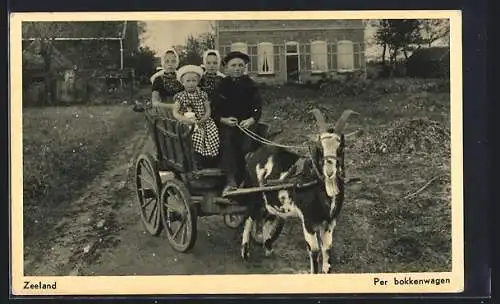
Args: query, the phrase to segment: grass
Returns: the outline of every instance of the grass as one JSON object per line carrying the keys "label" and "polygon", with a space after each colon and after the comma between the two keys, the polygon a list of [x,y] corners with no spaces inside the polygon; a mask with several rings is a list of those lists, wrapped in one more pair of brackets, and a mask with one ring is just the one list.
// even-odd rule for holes
{"label": "grass", "polygon": [[24,203],[24,232],[25,242],[29,243],[31,239],[37,239],[55,224],[63,215],[65,209],[71,201],[79,197],[87,184],[98,174],[102,171],[103,165],[116,148],[118,143],[128,138],[137,130],[144,128],[144,120],[127,106],[117,105],[113,106],[77,106],[63,107],[29,108],[23,110],[23,173],[24,189],[23,193]]}
{"label": "grass", "polygon": [[[399,134],[392,129],[396,120],[404,122],[419,119],[435,120],[442,129],[449,129],[450,119],[449,110],[450,98],[448,93],[417,90],[414,85],[424,81],[405,83],[412,89],[405,91],[400,80],[395,91],[385,84],[384,93],[376,93],[369,90],[357,96],[327,97],[320,91],[283,87],[280,91],[264,88],[263,92],[265,104],[264,120],[285,130],[277,139],[278,143],[301,144],[316,131],[313,116],[307,111],[315,107],[320,108],[330,122],[334,122],[346,108],[359,112],[361,116],[352,116],[349,120],[346,133],[361,129],[361,135],[347,140],[346,157],[346,171],[348,176],[361,178],[362,184],[347,187],[346,200],[334,241],[336,273],[371,272],[396,272],[451,271],[451,198],[449,145],[435,141],[427,141],[435,145],[425,150],[409,153],[404,149],[383,154],[371,152],[369,148],[379,141],[388,140],[387,134]],[[410,144],[410,137],[434,136],[430,131],[417,129],[412,134],[391,141],[400,141],[403,146]],[[406,199],[404,197],[420,188],[435,176],[440,176],[421,192],[413,197]]]}

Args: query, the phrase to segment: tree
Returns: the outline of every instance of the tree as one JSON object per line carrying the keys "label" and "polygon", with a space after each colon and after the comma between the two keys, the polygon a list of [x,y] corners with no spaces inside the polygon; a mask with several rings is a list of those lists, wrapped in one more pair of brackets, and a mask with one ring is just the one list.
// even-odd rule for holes
{"label": "tree", "polygon": [[383,62],[385,62],[386,51],[389,51],[389,59],[391,64],[395,64],[398,55],[401,51],[407,60],[408,56],[408,51],[411,50],[411,46],[420,42],[421,41],[420,30],[420,21],[416,19],[382,19],[380,22],[375,36],[378,44],[383,46]]}
{"label": "tree", "polygon": [[385,64],[386,55],[387,51],[387,48],[391,38],[391,30],[390,26],[389,21],[388,19],[384,19],[379,22],[377,31],[376,32],[375,37],[377,44],[381,45],[383,47],[382,56],[382,64]]}
{"label": "tree", "polygon": [[449,19],[424,19],[420,21],[420,30],[421,40],[419,46],[424,45],[430,48],[436,41],[443,40],[444,44],[449,45],[450,23]]}
{"label": "tree", "polygon": [[54,38],[60,33],[63,28],[63,24],[60,24],[52,22],[28,22],[22,25],[22,33],[27,36],[38,38],[40,43],[38,51],[44,62],[43,69],[45,88],[45,104],[52,104],[55,91],[55,86],[53,82],[54,77],[52,69],[52,54]]}
{"label": "tree", "polygon": [[149,77],[155,72],[156,65],[155,54],[154,50],[153,50],[148,47],[140,47],[139,50],[135,56],[131,58],[130,67],[134,68],[136,76],[140,79],[147,81],[149,81]]}
{"label": "tree", "polygon": [[196,37],[192,35],[189,35],[186,40],[185,48],[179,52],[180,62],[180,66],[187,64],[191,64],[198,65],[202,64],[202,57],[204,52],[209,49],[215,49],[215,41],[216,39],[214,30],[201,34]]}
{"label": "tree", "polygon": [[215,39],[216,41],[215,33],[211,32],[207,32],[200,35],[199,34],[198,40],[200,44],[200,46],[202,50],[215,49]]}

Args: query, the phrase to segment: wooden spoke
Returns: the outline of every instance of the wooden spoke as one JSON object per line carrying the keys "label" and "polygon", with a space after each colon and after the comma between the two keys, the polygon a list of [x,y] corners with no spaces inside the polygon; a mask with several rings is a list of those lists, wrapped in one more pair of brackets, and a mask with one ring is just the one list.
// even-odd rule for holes
{"label": "wooden spoke", "polygon": [[151,167],[147,165],[147,163],[145,162],[142,167],[143,168],[145,169],[150,176],[154,176],[156,173],[152,171]]}
{"label": "wooden spoke", "polygon": [[154,214],[156,214],[156,212],[158,209],[158,204],[155,204],[152,210],[148,219],[148,221],[149,223],[152,219]]}
{"label": "wooden spoke", "polygon": [[[161,214],[159,206],[159,190],[161,182],[159,176],[159,172],[157,168],[157,164],[153,157],[147,154],[141,154],[137,159],[135,168],[137,201],[143,225],[146,230],[152,235],[156,236],[161,232],[162,228]],[[153,204],[153,208],[147,208],[152,204]],[[152,209],[149,213],[147,209]]]}
{"label": "wooden spoke", "polygon": [[[173,249],[179,252],[186,252],[192,248],[196,240],[197,218],[196,210],[194,204],[192,203],[190,194],[187,188],[181,181],[174,178],[170,179],[170,178],[165,181],[161,191],[160,199],[161,199],[163,208],[160,209],[162,216],[161,216],[163,223],[166,228],[166,234],[169,242]],[[171,224],[169,219],[172,212],[179,220],[179,226],[174,228]]]}
{"label": "wooden spoke", "polygon": [[183,219],[176,231],[174,232],[173,237],[175,239],[180,231],[182,230],[182,227],[183,229],[186,222],[186,220],[184,217]]}
{"label": "wooden spoke", "polygon": [[156,199],[154,198],[152,198],[148,200],[147,199],[146,203],[142,204],[142,208],[145,208],[151,204],[151,203],[156,201]]}
{"label": "wooden spoke", "polygon": [[154,181],[150,180],[152,179],[147,178],[142,175],[139,175],[139,178],[144,181],[149,185],[153,187],[154,189],[155,185]]}

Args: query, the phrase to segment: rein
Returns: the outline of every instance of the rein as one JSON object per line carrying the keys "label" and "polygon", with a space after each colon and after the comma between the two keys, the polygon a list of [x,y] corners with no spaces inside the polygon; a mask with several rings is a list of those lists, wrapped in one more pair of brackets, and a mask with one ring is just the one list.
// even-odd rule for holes
{"label": "rein", "polygon": [[310,160],[311,160],[312,166],[319,180],[322,181],[324,180],[324,177],[319,170],[316,165],[313,156],[310,145],[285,145],[276,143],[269,140],[248,129],[241,126],[237,124],[236,126],[245,134],[249,137],[265,145],[286,148],[290,149],[291,148],[303,149],[307,149],[307,155]]}
{"label": "rein", "polygon": [[264,138],[256,133],[247,128],[245,128],[237,124],[236,126],[244,133],[251,138],[263,144],[279,147],[286,148],[296,148],[298,149],[309,148],[308,146],[304,145],[285,145],[276,143]]}

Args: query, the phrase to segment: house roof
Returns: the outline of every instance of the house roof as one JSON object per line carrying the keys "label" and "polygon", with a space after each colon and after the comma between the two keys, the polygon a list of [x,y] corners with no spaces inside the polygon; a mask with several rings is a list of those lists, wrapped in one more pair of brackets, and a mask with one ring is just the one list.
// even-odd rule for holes
{"label": "house roof", "polygon": [[[39,70],[43,69],[44,63],[43,57],[40,55],[39,51],[41,42],[39,40],[35,40],[23,50],[22,56],[23,64],[23,69],[34,70]],[[51,65],[52,69],[58,70],[63,69],[68,69],[73,67],[73,63],[57,49],[54,45],[49,42],[48,46],[51,48]]]}
{"label": "house roof", "polygon": [[126,32],[127,21],[72,21],[70,22],[29,22],[23,23],[22,34],[23,40],[33,40],[40,36],[37,30],[37,26],[45,28],[43,29],[50,32],[50,37],[52,38],[64,40],[66,39],[73,40],[96,38],[107,39],[123,39]]}

